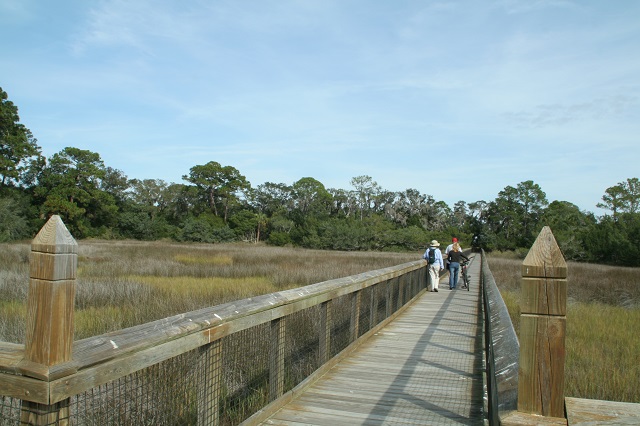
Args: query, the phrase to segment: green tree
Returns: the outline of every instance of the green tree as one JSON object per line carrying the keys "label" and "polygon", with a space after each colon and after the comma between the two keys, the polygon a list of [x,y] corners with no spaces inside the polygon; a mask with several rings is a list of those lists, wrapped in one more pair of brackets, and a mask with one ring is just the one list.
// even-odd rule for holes
{"label": "green tree", "polygon": [[305,177],[294,183],[292,187],[294,198],[294,206],[297,211],[303,215],[319,216],[323,217],[328,215],[330,211],[332,201],[331,196],[322,183],[315,179],[310,177]]}
{"label": "green tree", "polygon": [[637,178],[629,178],[625,181],[621,182],[614,186],[607,188],[602,198],[602,202],[597,204],[597,207],[612,211],[614,221],[616,221],[619,213],[638,213],[640,210],[640,180]]}
{"label": "green tree", "polygon": [[0,242],[6,242],[26,238],[30,236],[30,230],[28,222],[23,215],[21,207],[16,199],[8,197],[0,197]]}
{"label": "green tree", "polygon": [[386,206],[385,213],[393,222],[403,227],[410,226],[421,226],[421,219],[426,213],[427,201],[434,201],[432,198],[428,200],[426,195],[421,194],[417,189],[408,189],[404,191],[396,193],[396,196],[392,204]]}
{"label": "green tree", "polygon": [[278,183],[266,182],[251,190],[249,194],[250,204],[258,211],[270,216],[283,211],[288,212],[292,210],[293,206],[293,192],[292,187],[282,183]]}
{"label": "green tree", "polygon": [[75,237],[97,236],[106,231],[115,224],[118,210],[114,197],[100,188],[107,173],[99,154],[86,150],[68,147],[50,157],[48,166],[43,170],[38,179],[38,185],[34,190],[34,197],[41,207],[41,214],[45,217],[55,214],[61,215],[66,225]]}
{"label": "green tree", "polygon": [[596,223],[595,217],[591,214],[583,212],[575,205],[566,201],[553,201],[545,210],[541,218],[541,223],[550,227],[566,259],[571,260],[586,260],[588,257],[584,241],[585,234],[590,231]]}
{"label": "green tree", "polygon": [[538,185],[530,180],[518,184],[515,188],[508,185],[489,206],[487,217],[487,222],[496,239],[497,248],[501,250],[513,250],[517,248],[531,247],[539,229],[539,220],[547,204],[546,195]]}
{"label": "green tree", "polygon": [[602,202],[598,203],[596,207],[612,211],[613,221],[617,221],[618,215],[624,208],[624,200],[625,192],[622,184],[617,184],[617,185],[607,188],[602,198]]}
{"label": "green tree", "polygon": [[0,188],[9,185],[19,185],[23,183],[23,178],[28,169],[33,161],[38,161],[38,157],[41,157],[41,150],[29,129],[19,122],[18,108],[9,100],[6,92],[0,87]]}
{"label": "green tree", "polygon": [[151,219],[154,219],[163,208],[166,207],[168,200],[165,200],[166,192],[168,186],[166,182],[160,179],[142,179],[144,180],[133,179],[130,183],[131,189],[130,196],[133,201],[144,208],[147,212]]}
{"label": "green tree", "polygon": [[355,194],[359,211],[359,216],[361,222],[364,216],[369,215],[373,207],[377,197],[381,191],[381,187],[369,176],[364,175],[352,178],[350,182],[355,189]]}
{"label": "green tree", "polygon": [[191,168],[189,175],[184,175],[183,179],[195,185],[206,194],[211,211],[217,216],[220,216],[217,205],[220,201],[224,211],[223,215],[225,223],[227,222],[230,207],[234,201],[237,201],[239,192],[249,190],[250,184],[243,175],[241,175],[237,169],[231,166],[222,166],[219,162],[211,161],[204,165],[198,165]]}

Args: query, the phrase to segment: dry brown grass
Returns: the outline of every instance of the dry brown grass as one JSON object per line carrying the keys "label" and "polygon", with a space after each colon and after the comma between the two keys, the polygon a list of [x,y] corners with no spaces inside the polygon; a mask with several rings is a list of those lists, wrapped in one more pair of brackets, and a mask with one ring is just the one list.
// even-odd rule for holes
{"label": "dry brown grass", "polygon": [[[638,361],[640,352],[640,340],[638,333],[640,322],[640,268],[624,268],[569,262],[567,282],[568,302],[565,377],[565,392],[566,396],[640,403],[640,365]],[[495,255],[489,257],[489,265],[508,309],[517,334],[519,330],[521,269],[522,260],[503,258]]]}
{"label": "dry brown grass", "polygon": [[[344,252],[310,250],[249,244],[182,244],[162,242],[110,241],[80,241],[78,245],[78,275],[76,294],[75,338],[79,339],[230,301],[301,286],[399,264],[419,259],[421,253]],[[0,340],[21,343],[24,339],[25,307],[28,285],[28,261],[30,248],[28,244],[3,244],[0,248]]]}

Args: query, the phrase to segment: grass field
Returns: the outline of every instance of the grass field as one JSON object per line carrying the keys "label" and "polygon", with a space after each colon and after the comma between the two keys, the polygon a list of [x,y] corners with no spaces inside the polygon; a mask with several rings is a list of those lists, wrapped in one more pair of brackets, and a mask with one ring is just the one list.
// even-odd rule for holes
{"label": "grass field", "polygon": [[[76,291],[75,339],[79,339],[230,301],[355,274],[419,259],[422,253],[340,252],[284,248],[247,244],[223,244],[215,245],[127,242],[82,241],[78,245],[78,277]],[[640,336],[640,269],[569,263],[568,294],[566,380],[566,396],[632,402],[640,402]],[[30,244],[1,244],[0,249],[0,341],[23,343],[24,339]],[[489,259],[490,266],[508,308],[517,332],[519,323],[520,271],[521,260],[492,255]]]}
{"label": "grass field", "polygon": [[[78,245],[78,275],[76,289],[75,339],[80,339],[230,301],[302,286],[382,268],[420,259],[421,253],[337,252],[274,247],[250,244],[176,244],[170,243],[82,241]],[[26,304],[29,282],[28,273],[30,244],[1,244],[0,249],[0,341],[24,343]]]}
{"label": "grass field", "polygon": [[[640,295],[640,268],[611,267],[591,264],[569,263],[567,282],[568,299],[565,378],[565,395],[575,397],[640,403]],[[521,269],[522,260],[489,255],[489,265],[511,317],[517,334],[519,330]]]}

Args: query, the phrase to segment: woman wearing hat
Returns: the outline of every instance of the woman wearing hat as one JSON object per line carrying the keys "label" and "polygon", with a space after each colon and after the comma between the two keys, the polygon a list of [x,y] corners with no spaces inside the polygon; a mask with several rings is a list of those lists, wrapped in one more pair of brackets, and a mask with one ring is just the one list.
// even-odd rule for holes
{"label": "woman wearing hat", "polygon": [[428,266],[429,276],[431,291],[438,292],[439,279],[440,271],[444,269],[444,266],[442,254],[439,248],[440,245],[437,240],[432,240],[429,246],[422,257],[428,261]]}

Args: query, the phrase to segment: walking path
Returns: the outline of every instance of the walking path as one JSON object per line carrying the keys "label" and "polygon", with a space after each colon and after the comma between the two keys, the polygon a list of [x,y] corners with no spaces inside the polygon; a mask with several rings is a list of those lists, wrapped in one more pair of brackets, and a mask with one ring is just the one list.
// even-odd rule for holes
{"label": "walking path", "polygon": [[471,286],[470,291],[462,289],[450,290],[446,278],[440,282],[440,292],[426,292],[394,320],[358,347],[352,354],[341,361],[300,395],[262,424],[269,425],[393,425],[397,424],[446,425],[483,425],[483,372],[482,313],[479,283],[481,262],[478,254],[470,265]]}

